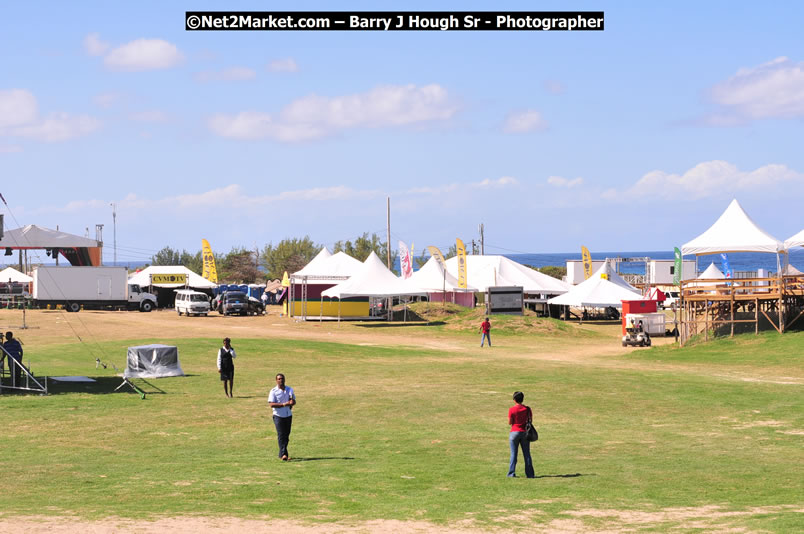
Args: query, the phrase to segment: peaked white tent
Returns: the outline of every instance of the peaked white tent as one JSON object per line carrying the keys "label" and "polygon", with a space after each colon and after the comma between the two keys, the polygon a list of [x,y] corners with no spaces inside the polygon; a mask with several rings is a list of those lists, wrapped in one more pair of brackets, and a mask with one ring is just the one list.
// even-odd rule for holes
{"label": "peaked white tent", "polygon": [[713,261],[704,271],[697,279],[725,279],[725,276],[715,265]]}
{"label": "peaked white tent", "polygon": [[735,252],[751,252],[778,253],[784,250],[786,245],[759,227],[746,213],[735,198],[723,213],[711,227],[701,234],[681,247],[682,255],[698,255]]}
{"label": "peaked white tent", "polygon": [[[571,286],[562,281],[539,272],[500,255],[466,255],[467,273],[467,285],[475,287],[479,291],[485,292],[488,287],[503,286],[522,286],[525,293],[554,294],[561,294],[567,292]],[[447,272],[457,279],[458,273],[458,261],[457,256],[446,260]]]}
{"label": "peaked white tent", "polygon": [[449,272],[445,272],[435,258],[431,257],[419,270],[414,272],[411,277],[404,281],[405,285],[412,289],[429,292],[452,291],[465,291],[474,292],[478,289],[467,284],[468,288],[459,288],[459,283],[456,277]]}
{"label": "peaked white tent", "polygon": [[7,268],[0,271],[0,283],[12,282],[21,283],[28,283],[33,282],[33,278],[11,267],[7,267]]}
{"label": "peaked white tent", "polygon": [[798,246],[804,246],[804,229],[788,239],[784,243],[785,249],[788,250],[792,249]]}
{"label": "peaked white tent", "polygon": [[363,296],[376,297],[387,297],[411,295],[423,295],[427,293],[419,288],[410,288],[384,265],[377,255],[372,251],[369,256],[362,265],[361,269],[356,272],[347,280],[322,292],[322,297],[335,298],[343,298]]}
{"label": "peaked white tent", "polygon": [[96,240],[75,235],[31,224],[24,227],[6,231],[2,239],[0,239],[0,247],[25,248],[35,249],[40,248],[54,248],[99,247],[100,243]]}
{"label": "peaked white tent", "polygon": [[608,263],[604,263],[590,278],[573,287],[566,293],[548,300],[548,304],[564,305],[578,307],[595,307],[599,308],[608,307],[622,308],[621,300],[638,300],[642,298],[640,291],[629,284],[612,269]]}
{"label": "peaked white tent", "polygon": [[298,280],[304,276],[312,277],[316,277],[316,283],[325,283],[329,280],[334,282],[343,281],[343,277],[350,277],[362,269],[363,263],[341,251],[335,254],[330,254],[326,247],[302,269],[291,275]]}
{"label": "peaked white tent", "polygon": [[137,284],[144,287],[150,286],[166,288],[178,288],[185,287],[185,284],[177,283],[165,283],[151,284],[151,274],[183,274],[187,275],[188,287],[200,289],[209,289],[217,287],[217,285],[195,273],[184,266],[150,266],[129,277],[129,284]]}

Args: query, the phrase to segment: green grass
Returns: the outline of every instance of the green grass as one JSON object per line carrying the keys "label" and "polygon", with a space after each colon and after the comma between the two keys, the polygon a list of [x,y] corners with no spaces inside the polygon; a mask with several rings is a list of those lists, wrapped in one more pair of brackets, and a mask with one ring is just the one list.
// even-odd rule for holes
{"label": "green grass", "polygon": [[[712,527],[787,532],[803,529],[804,389],[799,383],[752,382],[694,371],[701,365],[737,366],[744,372],[802,368],[800,335],[745,337],[683,349],[658,348],[630,351],[620,358],[629,367],[582,365],[523,358],[515,347],[492,351],[442,351],[383,346],[381,329],[366,338],[377,346],[292,340],[237,340],[235,399],[225,399],[213,362],[218,339],[176,340],[186,377],[136,382],[150,393],[144,401],[131,392],[111,393],[120,381],[110,370],[94,369],[94,359],[81,344],[50,346],[33,356],[38,374],[82,374],[101,378],[97,386],[54,389],[51,396],[2,395],[0,402],[5,424],[0,438],[1,510],[18,514],[76,514],[85,518],[193,515],[284,518],[310,521],[412,519],[448,524],[471,519],[480,528],[530,524],[575,519],[589,529],[628,526],[627,520],[573,515],[589,509],[652,513],[671,508],[718,506],[720,511],[755,512],[718,517],[701,512],[704,531]],[[523,390],[542,437],[533,449],[537,480],[505,478],[508,456],[506,415],[513,390]],[[289,451],[296,460],[285,464],[276,458],[275,434],[266,400],[275,373],[282,371],[298,394]],[[147,339],[102,343],[96,347],[121,367],[127,346],[152,341]],[[656,515],[651,532],[688,528],[684,519]],[[496,320],[509,346],[524,336],[505,332],[506,320]],[[678,369],[653,365],[655,360],[674,363]]]}

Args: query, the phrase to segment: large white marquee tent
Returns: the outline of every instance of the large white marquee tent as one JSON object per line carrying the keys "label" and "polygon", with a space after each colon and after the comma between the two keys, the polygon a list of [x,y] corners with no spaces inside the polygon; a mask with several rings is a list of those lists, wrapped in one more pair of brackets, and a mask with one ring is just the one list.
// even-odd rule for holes
{"label": "large white marquee tent", "polygon": [[[197,289],[211,289],[217,287],[217,285],[195,273],[184,266],[150,266],[129,277],[129,284],[137,284],[143,287],[152,286],[166,288],[181,288],[186,286]],[[185,274],[187,277],[187,284],[175,283],[161,283],[151,284],[151,275],[154,274]]]}
{"label": "large white marquee tent", "polygon": [[704,232],[681,247],[682,255],[702,255],[735,252],[760,252],[777,254],[785,249],[786,245],[759,227],[747,214],[735,198],[714,224]]}
{"label": "large white marquee tent", "polygon": [[[467,285],[474,287],[479,291],[485,292],[488,287],[505,286],[522,286],[525,293],[534,294],[550,294],[554,295],[565,293],[570,289],[570,285],[562,281],[520,264],[501,255],[466,255]],[[446,261],[447,270],[453,277],[458,278],[458,257],[452,257]]]}
{"label": "large white marquee tent", "polygon": [[322,292],[322,296],[327,298],[370,297],[386,297],[420,295],[427,294],[419,288],[411,288],[386,267],[377,255],[372,251],[359,270],[348,279]]}
{"label": "large white marquee tent", "polygon": [[629,284],[613,270],[607,261],[599,269],[583,282],[573,287],[567,292],[562,295],[549,299],[548,303],[554,305],[563,305],[577,307],[591,307],[600,308],[609,307],[622,308],[621,300],[638,300],[642,298],[640,291]]}

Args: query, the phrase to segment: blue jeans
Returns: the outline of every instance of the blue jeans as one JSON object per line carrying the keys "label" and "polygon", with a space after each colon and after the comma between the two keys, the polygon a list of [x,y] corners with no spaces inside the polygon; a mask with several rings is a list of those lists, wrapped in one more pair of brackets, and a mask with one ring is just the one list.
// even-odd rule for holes
{"label": "blue jeans", "polygon": [[491,346],[491,344],[490,333],[483,333],[481,339],[481,347],[483,347],[484,341],[487,340],[488,340],[488,344],[490,348]]}
{"label": "blue jeans", "polygon": [[509,433],[510,457],[510,461],[508,477],[514,477],[517,462],[518,448],[521,447],[525,464],[525,473],[527,478],[535,478],[530,451],[530,443],[527,439],[525,432],[513,431]]}
{"label": "blue jeans", "polygon": [[276,428],[279,451],[278,457],[289,456],[287,449],[292,422],[292,417],[279,417],[274,415],[273,420]]}

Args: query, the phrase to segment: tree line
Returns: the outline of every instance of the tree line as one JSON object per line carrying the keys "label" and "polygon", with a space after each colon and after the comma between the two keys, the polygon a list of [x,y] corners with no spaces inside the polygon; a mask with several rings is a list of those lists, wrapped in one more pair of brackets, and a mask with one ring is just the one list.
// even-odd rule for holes
{"label": "tree line", "polygon": [[[270,243],[259,250],[250,250],[243,247],[234,247],[230,252],[223,254],[213,252],[215,260],[219,283],[259,283],[275,279],[281,279],[284,272],[292,273],[300,270],[312,260],[325,245],[315,243],[308,235],[301,238],[286,238],[276,244]],[[334,245],[332,253],[342,252],[362,262],[366,260],[372,251],[385,261],[387,253],[387,243],[374,233],[365,233],[353,240],[338,240]],[[200,275],[203,269],[202,250],[192,253],[185,250],[180,251],[166,246],[151,257],[151,264],[160,266],[181,265]],[[565,267],[548,266],[537,270],[560,279],[567,272]],[[413,259],[419,269],[430,258],[427,249],[423,248],[421,255]],[[446,260],[458,254],[456,245],[452,245],[444,255]],[[392,266],[397,262],[398,251],[392,250]]]}

